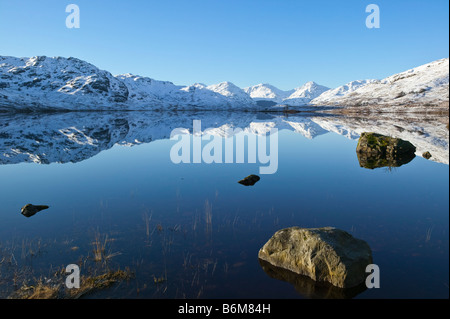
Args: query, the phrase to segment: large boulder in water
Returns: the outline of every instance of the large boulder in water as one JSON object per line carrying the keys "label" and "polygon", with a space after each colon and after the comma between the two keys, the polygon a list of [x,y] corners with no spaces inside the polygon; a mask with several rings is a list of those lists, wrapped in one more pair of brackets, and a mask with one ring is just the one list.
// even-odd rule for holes
{"label": "large boulder in water", "polygon": [[356,287],[365,282],[366,276],[366,267],[372,263],[372,253],[370,247],[365,241],[355,238],[345,231],[330,227],[306,229],[308,228],[292,227],[277,231],[259,251],[258,257],[277,267],[283,268],[298,274],[307,276],[316,281],[321,282],[328,282],[337,287],[344,288]]}
{"label": "large boulder in water", "polygon": [[390,137],[379,134],[369,132],[365,132],[361,134],[356,150],[359,162],[361,167],[372,169],[380,167],[398,167],[410,162],[411,160],[415,158],[416,147],[414,145],[407,141],[397,138]]}

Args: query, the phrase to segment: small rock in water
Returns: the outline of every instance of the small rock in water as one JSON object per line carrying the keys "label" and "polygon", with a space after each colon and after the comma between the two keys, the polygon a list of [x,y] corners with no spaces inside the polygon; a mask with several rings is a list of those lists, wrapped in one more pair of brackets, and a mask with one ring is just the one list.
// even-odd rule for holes
{"label": "small rock in water", "polygon": [[28,204],[21,208],[21,214],[25,216],[26,217],[31,217],[35,215],[37,213],[41,211],[49,208],[49,206],[45,205],[36,205]]}
{"label": "small rock in water", "polygon": [[250,175],[245,178],[237,182],[239,183],[246,186],[252,186],[261,179],[260,178],[260,177],[256,175]]}
{"label": "small rock in water", "polygon": [[430,152],[427,151],[423,153],[422,155],[426,160],[427,158],[427,160],[431,158],[432,156]]}

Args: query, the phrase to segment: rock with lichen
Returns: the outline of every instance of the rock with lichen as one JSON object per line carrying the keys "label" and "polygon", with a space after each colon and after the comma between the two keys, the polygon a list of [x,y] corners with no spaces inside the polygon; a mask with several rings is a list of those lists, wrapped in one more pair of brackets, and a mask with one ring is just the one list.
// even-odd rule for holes
{"label": "rock with lichen", "polygon": [[390,137],[370,132],[365,132],[361,134],[356,150],[359,162],[361,167],[372,169],[380,167],[398,167],[410,162],[415,157],[416,147],[409,142],[398,138]]}
{"label": "rock with lichen", "polygon": [[292,227],[277,231],[260,250],[258,256],[261,259],[277,267],[289,270],[300,275],[305,275],[318,282],[328,282],[337,287],[344,288],[355,287],[365,282],[366,274],[365,270],[368,265],[372,263],[372,253],[370,247],[365,241],[355,238],[348,233],[342,230],[330,227],[306,229],[308,228]]}

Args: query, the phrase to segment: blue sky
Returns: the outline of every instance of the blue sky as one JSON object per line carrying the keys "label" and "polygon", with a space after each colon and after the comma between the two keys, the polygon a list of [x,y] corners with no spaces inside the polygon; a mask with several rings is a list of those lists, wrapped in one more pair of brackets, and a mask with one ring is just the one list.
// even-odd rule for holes
{"label": "blue sky", "polygon": [[[187,85],[197,82],[208,84],[230,81],[241,87],[262,83],[270,83],[285,90],[297,87],[310,80],[332,88],[353,80],[369,78],[381,78],[442,58],[449,56],[449,4],[447,0],[377,0],[315,1],[289,0],[272,1],[260,0],[168,0],[164,1],[142,0],[117,1],[83,0],[0,0],[0,55],[25,57],[38,55],[76,57],[87,61],[114,74],[131,73]],[[365,24],[366,16],[365,7],[372,3],[379,5],[381,28],[369,30]],[[73,3],[80,7],[81,26],[78,30],[66,28],[66,6]]]}

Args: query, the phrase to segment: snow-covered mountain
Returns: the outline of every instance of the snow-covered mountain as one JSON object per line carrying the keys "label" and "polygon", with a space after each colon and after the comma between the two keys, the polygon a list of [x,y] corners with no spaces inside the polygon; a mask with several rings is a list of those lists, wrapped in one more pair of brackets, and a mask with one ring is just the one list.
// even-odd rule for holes
{"label": "snow-covered mountain", "polygon": [[438,105],[449,102],[449,59],[445,58],[388,77],[379,81],[367,81],[355,89],[346,89],[339,88],[333,91],[326,92],[310,103],[316,105],[349,106],[362,106],[381,105],[386,106],[423,104],[424,105]]}
{"label": "snow-covered mountain", "polygon": [[207,90],[208,89],[219,94],[228,98],[232,98],[234,101],[238,101],[243,104],[246,105],[251,105],[255,103],[253,99],[242,89],[230,82],[223,82],[218,84],[207,86]]}
{"label": "snow-covered mountain", "polygon": [[128,103],[138,105],[142,103],[148,103],[151,105],[159,105],[161,98],[169,102],[175,93],[183,88],[182,86],[177,86],[168,81],[158,81],[150,78],[137,76],[130,74],[122,74],[115,77],[123,82],[128,90]]}
{"label": "snow-covered mountain", "polygon": [[294,93],[294,90],[286,91],[281,90],[269,84],[260,84],[249,87],[243,89],[250,97],[256,101],[269,101],[277,103],[281,103],[284,99],[289,97],[290,95]]}
{"label": "snow-covered mountain", "polygon": [[330,90],[330,88],[323,86],[311,81],[298,88],[294,89],[294,92],[287,98],[283,99],[282,104],[293,106],[299,106],[308,105],[310,101],[316,98],[326,91]]}
{"label": "snow-covered mountain", "polygon": [[268,84],[260,84],[242,89],[229,82],[225,82],[213,85],[195,84],[188,86],[176,85],[168,81],[160,81],[131,74],[113,75],[107,71],[101,70],[89,63],[75,58],[51,57],[40,56],[30,58],[0,57],[0,111],[77,110],[233,110],[257,111],[269,109],[276,105],[280,106],[287,105],[294,107],[314,106],[362,106],[449,105],[449,58],[438,60],[392,76],[382,80],[366,80],[354,81],[334,89],[329,89],[313,82],[309,82],[298,88],[286,92]]}
{"label": "snow-covered mountain", "polygon": [[329,89],[328,87],[322,86],[312,81],[292,90],[286,91],[281,90],[270,84],[260,84],[243,89],[250,97],[256,101],[269,101],[274,102],[279,105],[300,106],[308,105],[310,101]]}
{"label": "snow-covered mountain", "polygon": [[114,76],[109,72],[99,69],[93,65],[79,59],[58,57],[52,58],[43,56],[28,58],[0,57],[0,110],[137,110],[149,110],[162,109],[166,110],[217,109],[251,109],[257,106],[251,99],[243,100],[241,95],[224,95],[199,84],[186,87],[178,86],[166,81],[161,81],[129,74]]}
{"label": "snow-covered mountain", "polygon": [[355,90],[373,82],[377,82],[377,80],[357,80],[348,83],[342,86],[324,92],[317,97],[312,99],[311,103],[320,105],[321,104],[325,105],[331,103],[334,99],[339,99],[355,91]]}
{"label": "snow-covered mountain", "polygon": [[110,105],[121,105],[127,101],[129,92],[125,84],[106,71],[100,70],[91,64],[75,58],[48,58],[44,56],[29,58],[0,57],[0,109],[38,109],[43,107],[51,109],[73,109],[82,104],[87,109],[96,109],[100,106],[106,107]]}

